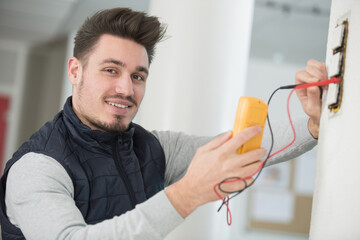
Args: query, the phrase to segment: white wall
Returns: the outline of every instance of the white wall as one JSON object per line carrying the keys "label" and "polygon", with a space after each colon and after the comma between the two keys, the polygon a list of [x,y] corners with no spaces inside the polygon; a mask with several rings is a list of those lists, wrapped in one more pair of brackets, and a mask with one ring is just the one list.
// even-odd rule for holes
{"label": "white wall", "polygon": [[[360,133],[359,118],[360,120],[360,108],[358,107],[360,83],[359,79],[360,71],[359,65],[360,45],[360,1],[356,0],[332,0],[328,42],[332,39],[331,34],[332,30],[341,19],[348,18],[349,24],[348,46],[346,53],[346,64],[345,69],[343,99],[341,107],[338,113],[334,114],[330,112],[324,103],[321,121],[321,128],[319,140],[317,166],[311,226],[310,239],[340,239],[345,240],[360,239],[360,230],[359,226],[360,218],[360,193],[359,189],[360,175],[358,170],[360,166],[358,146],[358,137]],[[331,45],[328,43],[327,59],[327,64],[329,64],[331,53],[330,49]]]}

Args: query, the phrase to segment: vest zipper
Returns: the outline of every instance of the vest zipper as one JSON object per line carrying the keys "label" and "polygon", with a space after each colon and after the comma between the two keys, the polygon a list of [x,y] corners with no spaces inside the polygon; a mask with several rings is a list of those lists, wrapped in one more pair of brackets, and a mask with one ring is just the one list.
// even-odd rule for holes
{"label": "vest zipper", "polygon": [[125,186],[129,195],[133,208],[135,208],[136,202],[135,194],[130,182],[124,169],[121,163],[120,164],[120,159],[118,153],[118,145],[116,142],[115,145],[113,147],[113,158],[117,169],[119,173],[125,184]]}

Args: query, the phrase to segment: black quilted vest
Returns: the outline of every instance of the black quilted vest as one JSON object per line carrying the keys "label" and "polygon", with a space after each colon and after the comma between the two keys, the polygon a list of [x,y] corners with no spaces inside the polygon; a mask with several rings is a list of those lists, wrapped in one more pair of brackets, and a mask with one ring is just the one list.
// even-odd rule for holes
{"label": "black quilted vest", "polygon": [[47,123],[16,151],[12,158],[7,163],[2,177],[0,181],[0,195],[1,207],[0,216],[3,239],[25,239],[20,229],[11,224],[6,215],[5,200],[4,195],[6,188],[7,175],[12,165],[26,153],[33,152],[45,154],[55,159],[64,167],[71,178],[74,186],[74,201],[88,224],[94,224],[113,217],[118,216],[134,208],[136,204],[143,202],[164,188],[165,157],[161,145],[153,135],[138,125],[132,123],[127,132],[111,134],[91,129],[80,122],[72,109],[70,96],[65,105],[64,109],[55,116],[54,120]]}

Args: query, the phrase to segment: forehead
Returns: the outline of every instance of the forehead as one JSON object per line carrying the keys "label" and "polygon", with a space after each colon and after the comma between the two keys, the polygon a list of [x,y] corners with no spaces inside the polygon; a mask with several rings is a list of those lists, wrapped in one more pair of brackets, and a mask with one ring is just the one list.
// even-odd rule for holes
{"label": "forehead", "polygon": [[149,63],[148,62],[148,56],[145,47],[139,44],[132,40],[112,35],[108,34],[105,34],[100,37],[98,41],[94,46],[92,50],[89,55],[89,60],[95,62],[100,62],[104,59],[109,58],[116,59],[127,64],[148,67]]}

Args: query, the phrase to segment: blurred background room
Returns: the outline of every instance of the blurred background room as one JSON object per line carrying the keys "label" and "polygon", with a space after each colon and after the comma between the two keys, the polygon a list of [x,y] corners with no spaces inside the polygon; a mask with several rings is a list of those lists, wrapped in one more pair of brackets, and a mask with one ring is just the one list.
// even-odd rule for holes
{"label": "blurred background room", "polygon": [[[225,0],[221,1],[211,0],[117,0],[0,0],[0,158],[2,167],[17,148],[33,133],[61,109],[67,97],[71,95],[71,86],[67,76],[67,59],[72,56],[73,40],[76,31],[88,15],[102,9],[114,7],[128,7],[157,16],[168,25],[167,39],[159,44],[150,71],[145,98],[135,121],[149,130],[171,130],[182,131],[190,134],[215,135],[232,128],[238,99],[242,96],[255,96],[267,101],[273,91],[281,85],[294,84],[296,71],[305,67],[307,61],[312,58],[321,61],[325,59],[331,0]],[[316,148],[299,158],[267,168],[254,186],[229,202],[233,220],[231,227],[226,225],[226,208],[217,213],[220,201],[200,207],[178,228],[168,236],[167,240],[194,239],[301,240],[308,239],[315,172]],[[286,100],[289,92],[285,91],[275,95],[269,108],[269,114],[272,121],[286,119]],[[304,116],[297,98],[293,96],[291,104],[291,113],[294,118]]]}

